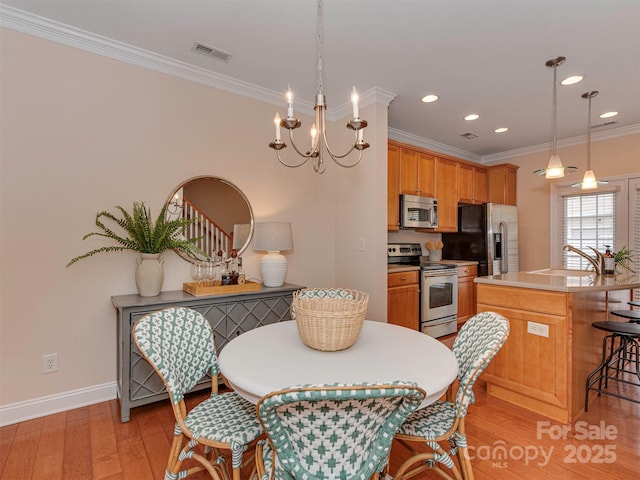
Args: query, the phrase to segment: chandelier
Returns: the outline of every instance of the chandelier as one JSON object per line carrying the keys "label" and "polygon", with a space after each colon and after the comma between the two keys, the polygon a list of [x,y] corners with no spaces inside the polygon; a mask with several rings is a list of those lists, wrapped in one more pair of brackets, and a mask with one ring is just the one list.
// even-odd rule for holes
{"label": "chandelier", "polygon": [[[323,90],[322,68],[323,64],[323,9],[322,0],[318,0],[317,7],[317,38],[318,42],[317,93],[315,99],[315,122],[311,129],[311,140],[309,150],[301,150],[294,142],[294,130],[301,126],[301,122],[293,115],[293,94],[289,85],[286,96],[287,104],[287,116],[283,120],[277,112],[274,119],[275,127],[275,141],[270,143],[269,147],[275,150],[278,159],[282,165],[293,168],[304,165],[308,160],[313,159],[313,168],[316,173],[324,173],[326,166],[324,159],[325,150],[335,163],[342,167],[351,168],[355,166],[361,161],[362,151],[370,146],[363,138],[363,130],[367,125],[367,121],[360,118],[358,105],[359,99],[357,91],[353,88],[351,99],[353,110],[353,118],[347,123],[346,127],[354,132],[354,143],[344,154],[337,154],[332,151],[328,143],[326,135],[326,100]],[[287,143],[283,142],[281,138],[281,128],[288,130],[289,140],[295,151],[302,158],[298,164],[287,163],[282,159],[280,151],[287,147]],[[356,162],[344,163],[341,161],[355,150],[359,151]]]}
{"label": "chandelier", "polygon": [[550,179],[564,177],[565,171],[574,171],[578,168],[572,166],[564,167],[557,152],[557,67],[565,62],[566,58],[560,55],[559,57],[549,60],[544,64],[549,68],[553,68],[553,116],[552,118],[553,122],[552,127],[553,131],[552,152],[547,167],[543,169],[534,170],[534,174],[541,175],[545,175],[545,178]]}

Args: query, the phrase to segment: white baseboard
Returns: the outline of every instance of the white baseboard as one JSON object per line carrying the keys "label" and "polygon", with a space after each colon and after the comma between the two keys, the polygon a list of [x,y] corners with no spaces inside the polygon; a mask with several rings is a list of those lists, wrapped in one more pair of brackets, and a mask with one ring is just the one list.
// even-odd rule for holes
{"label": "white baseboard", "polygon": [[4,426],[65,411],[81,407],[114,399],[117,395],[117,385],[115,381],[103,384],[38,398],[15,403],[3,406],[0,406],[0,426]]}

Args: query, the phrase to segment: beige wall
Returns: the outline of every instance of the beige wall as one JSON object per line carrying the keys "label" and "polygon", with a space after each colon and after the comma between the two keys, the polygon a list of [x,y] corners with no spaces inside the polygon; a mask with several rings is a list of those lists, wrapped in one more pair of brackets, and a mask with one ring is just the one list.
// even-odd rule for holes
{"label": "beige wall", "polygon": [[[517,200],[519,215],[519,266],[521,270],[529,270],[550,267],[550,186],[552,182],[569,184],[581,181],[586,165],[587,149],[585,144],[558,149],[564,165],[578,166],[578,171],[556,180],[547,180],[542,176],[533,175],[532,171],[546,166],[550,152],[542,152],[505,160],[519,166],[517,177]],[[591,166],[599,179],[640,173],[640,133],[606,140],[592,141]]]}
{"label": "beige wall", "polygon": [[[104,244],[99,238],[80,239],[92,230],[96,212],[121,204],[128,208],[135,200],[145,201],[155,213],[180,181],[199,175],[216,175],[227,179],[242,189],[251,203],[257,220],[292,221],[295,249],[289,256],[288,282],[310,286],[339,286],[364,290],[372,295],[370,319],[386,320],[386,257],[376,250],[386,242],[384,195],[377,195],[386,188],[386,109],[375,105],[362,109],[369,122],[366,139],[372,144],[361,166],[347,171],[329,163],[325,176],[314,174],[310,165],[295,170],[280,166],[267,145],[272,141],[274,106],[8,30],[1,29],[1,129],[0,294],[0,405],[116,381],[116,314],[109,297],[134,292],[135,253],[97,255],[65,269],[68,259]],[[190,277],[189,265],[170,251],[165,256],[165,290],[177,290]],[[41,374],[42,354],[58,352],[60,372],[46,375]],[[250,250],[243,256],[248,277],[258,277],[259,255]],[[366,252],[357,252],[357,238],[366,238]],[[341,126],[330,128],[338,136],[347,131]],[[303,124],[309,125],[312,119],[303,116]]]}

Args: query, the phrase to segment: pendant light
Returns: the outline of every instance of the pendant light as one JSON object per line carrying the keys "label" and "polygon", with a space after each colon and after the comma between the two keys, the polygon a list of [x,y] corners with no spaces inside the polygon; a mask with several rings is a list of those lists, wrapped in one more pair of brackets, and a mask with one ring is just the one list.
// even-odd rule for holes
{"label": "pendant light", "polygon": [[581,187],[581,189],[594,189],[601,185],[609,183],[605,181],[598,181],[591,167],[591,99],[598,95],[599,91],[590,91],[583,94],[581,98],[588,99],[588,116],[587,139],[587,167],[582,182],[572,184],[572,187]]}
{"label": "pendant light", "polygon": [[552,127],[553,131],[552,152],[547,167],[544,169],[540,169],[533,172],[539,176],[544,174],[546,179],[551,179],[564,177],[565,173],[565,170],[576,170],[576,167],[564,167],[557,152],[557,67],[565,62],[566,57],[560,56],[546,62],[545,65],[549,68],[553,68],[553,119]]}

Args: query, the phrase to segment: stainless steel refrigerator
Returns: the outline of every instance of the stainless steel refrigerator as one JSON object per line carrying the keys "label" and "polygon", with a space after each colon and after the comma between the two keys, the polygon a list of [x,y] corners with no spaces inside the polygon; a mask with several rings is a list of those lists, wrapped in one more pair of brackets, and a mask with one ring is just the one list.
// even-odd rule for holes
{"label": "stainless steel refrigerator", "polygon": [[484,276],[510,272],[518,270],[518,222],[517,207],[492,203],[487,203],[482,205],[458,204],[458,233],[442,233],[443,249],[443,258],[455,260],[469,260],[478,262],[478,276]]}

